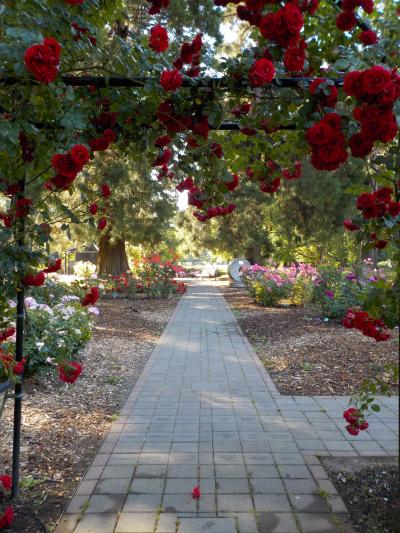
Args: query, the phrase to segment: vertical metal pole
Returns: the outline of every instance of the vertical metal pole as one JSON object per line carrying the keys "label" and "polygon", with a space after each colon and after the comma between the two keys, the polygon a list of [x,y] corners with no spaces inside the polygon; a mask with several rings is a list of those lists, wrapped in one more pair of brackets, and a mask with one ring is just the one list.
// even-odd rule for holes
{"label": "vertical metal pole", "polygon": [[[23,389],[22,382],[23,378],[21,374],[21,381],[15,384],[14,415],[13,440],[12,471],[12,498],[18,497],[19,489],[20,450],[21,436],[22,410],[22,393]],[[22,282],[18,289],[17,297],[16,320],[16,342],[15,359],[18,363],[23,358],[24,338],[24,288]],[[25,243],[25,224],[24,217],[18,220],[19,224],[17,231],[17,241],[18,247],[23,247]],[[19,182],[21,187],[18,197],[20,198],[24,197],[25,191],[25,178]]]}

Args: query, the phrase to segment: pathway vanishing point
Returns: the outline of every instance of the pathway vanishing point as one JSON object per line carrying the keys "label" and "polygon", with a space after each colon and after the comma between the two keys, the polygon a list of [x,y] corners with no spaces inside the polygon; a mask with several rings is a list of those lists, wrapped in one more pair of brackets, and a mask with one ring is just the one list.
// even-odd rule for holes
{"label": "pathway vanishing point", "polygon": [[[211,283],[195,283],[181,300],[144,370],[60,521],[55,533],[346,533],[351,531],[345,506],[329,479],[317,456],[379,456],[398,455],[397,398],[381,399],[381,412],[369,418],[371,429],[354,438],[347,434],[342,413],[348,402],[348,397],[327,396],[323,397],[286,396],[280,394],[249,344],[239,330],[234,317],[217,288]],[[201,499],[193,500],[190,493],[195,485],[200,485]]]}

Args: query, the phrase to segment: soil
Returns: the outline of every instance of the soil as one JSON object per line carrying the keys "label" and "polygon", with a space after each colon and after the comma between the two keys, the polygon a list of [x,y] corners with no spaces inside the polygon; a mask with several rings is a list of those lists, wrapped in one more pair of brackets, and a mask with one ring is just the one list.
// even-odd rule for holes
{"label": "soil", "polygon": [[400,533],[400,503],[399,480],[399,466],[390,458],[374,458],[370,457],[348,458],[330,458],[323,458],[323,463],[332,481],[345,503],[350,513],[354,530],[359,533]]}
{"label": "soil", "polygon": [[[157,300],[138,299],[132,300],[106,300],[99,303],[100,315],[96,318],[93,337],[81,354],[84,372],[75,385],[65,385],[52,374],[26,382],[23,408],[22,446],[21,451],[21,494],[19,500],[14,503],[15,519],[9,531],[15,533],[38,533],[51,531],[94,457],[118,412],[120,406],[141,373],[159,337],[177,305],[178,298]],[[0,474],[10,473],[12,437],[12,403],[10,399],[0,422]]]}
{"label": "soil", "polygon": [[267,308],[254,303],[244,288],[230,288],[227,283],[220,283],[219,288],[235,315],[243,331],[248,338],[281,393],[291,395],[351,395],[366,377],[380,376],[384,377],[384,365],[389,362],[398,362],[398,331],[394,331],[391,340],[378,343],[373,339],[363,336],[361,332],[345,329],[339,322],[322,318],[311,310],[298,306],[283,306],[275,308]]}

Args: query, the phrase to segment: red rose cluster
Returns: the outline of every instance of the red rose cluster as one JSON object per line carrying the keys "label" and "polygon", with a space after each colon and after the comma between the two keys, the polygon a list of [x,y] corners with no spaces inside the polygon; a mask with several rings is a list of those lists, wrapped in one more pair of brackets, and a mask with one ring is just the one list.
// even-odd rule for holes
{"label": "red rose cluster", "polygon": [[372,13],[374,5],[373,0],[342,0],[340,5],[342,10],[337,16],[336,21],[336,25],[340,31],[350,31],[356,26],[357,22],[357,18],[354,10],[359,7],[362,7],[365,12],[369,14]]}
{"label": "red rose cluster", "polygon": [[116,132],[114,130],[117,120],[117,112],[113,112],[109,110],[110,104],[111,102],[107,99],[103,99],[98,102],[99,105],[103,106],[103,110],[99,116],[94,120],[94,124],[98,132],[102,134],[101,136],[90,140],[88,143],[93,152],[98,151],[104,151],[108,149],[111,143],[115,142],[117,138]]}
{"label": "red rose cluster", "polygon": [[193,214],[200,222],[204,222],[212,218],[220,216],[225,216],[233,212],[236,208],[236,204],[230,204],[225,207],[221,206],[211,207],[208,208],[205,213],[194,211]]}
{"label": "red rose cluster", "polygon": [[312,151],[311,163],[318,170],[334,170],[347,160],[348,155],[345,146],[345,137],[341,130],[341,117],[336,113],[328,113],[322,119],[307,130],[306,138],[311,147]]}
{"label": "red rose cluster", "polygon": [[3,342],[14,335],[16,331],[14,327],[10,327],[12,328],[7,328],[6,330],[0,331],[0,342]]}
{"label": "red rose cluster", "polygon": [[99,290],[97,287],[92,287],[89,292],[85,295],[81,302],[81,306],[95,305],[100,295]]}
{"label": "red rose cluster", "polygon": [[0,213],[0,218],[3,222],[5,227],[11,227],[13,224],[16,218],[25,218],[29,213],[29,209],[32,204],[32,200],[28,198],[19,198],[15,203],[15,205],[13,206],[4,213]]}
{"label": "red rose cluster", "polygon": [[178,69],[173,69],[171,70],[166,70],[162,72],[160,79],[160,84],[165,91],[169,91],[173,92],[182,86],[183,81],[183,77],[181,73]]}
{"label": "red rose cluster", "polygon": [[59,61],[60,61],[61,47],[57,40],[51,37],[44,39],[42,44],[37,44],[30,47],[25,51],[24,60],[26,68],[32,73],[37,81],[47,84],[54,81],[58,73]]}
{"label": "red rose cluster", "polygon": [[81,374],[83,370],[82,366],[78,362],[64,361],[58,367],[59,378],[62,382],[73,384]]}
{"label": "red rose cluster", "polygon": [[[13,508],[10,504],[9,506],[7,506],[2,514],[0,514],[0,529],[11,527],[14,516],[14,512]],[[4,496],[8,496],[8,494],[11,490],[12,486],[12,478],[8,475],[0,475],[0,500]]]}
{"label": "red rose cluster", "polygon": [[169,7],[170,1],[171,0],[147,0],[148,2],[152,4],[149,9],[149,14],[158,14],[161,10],[162,8],[166,9]]}
{"label": "red rose cluster", "polygon": [[173,64],[176,69],[181,70],[185,64],[190,65],[190,67],[186,70],[185,74],[191,77],[197,77],[200,73],[200,67],[199,69],[201,52],[203,44],[202,39],[202,34],[198,34],[191,43],[186,42],[182,45],[179,57],[175,60]]}
{"label": "red rose cluster", "polygon": [[364,71],[354,71],[347,74],[344,79],[344,91],[350,96],[354,96],[357,100],[359,105],[353,111],[354,118],[361,123],[361,131],[353,135],[348,142],[353,156],[363,158],[371,152],[375,141],[390,142],[395,138],[398,129],[393,108],[396,100],[400,98],[400,76],[395,69],[391,70],[380,66],[376,66]]}
{"label": "red rose cluster", "polygon": [[301,161],[296,161],[295,164],[294,169],[292,172],[288,169],[283,169],[282,171],[282,175],[285,179],[290,180],[297,179],[301,177],[302,173],[302,165]]}
{"label": "red rose cluster", "polygon": [[391,196],[393,192],[393,189],[389,187],[381,187],[373,193],[363,193],[357,198],[356,205],[357,209],[361,211],[364,219],[369,219],[380,218],[388,214],[393,217],[396,217],[400,212],[400,202],[392,200]]}
{"label": "red rose cluster", "polygon": [[182,192],[186,190],[190,190],[190,189],[194,188],[194,183],[191,177],[188,177],[180,182],[176,187],[176,189],[178,192]]}
{"label": "red rose cluster", "polygon": [[157,53],[161,53],[167,50],[169,45],[168,36],[167,30],[159,24],[158,24],[152,28],[150,33],[149,46]]}
{"label": "red rose cluster", "polygon": [[28,274],[24,277],[22,281],[25,286],[33,286],[37,287],[43,285],[45,281],[45,274],[54,273],[62,269],[62,264],[61,259],[56,259],[50,262],[46,268],[39,272],[35,274],[34,273]]}
{"label": "red rose cluster", "polygon": [[84,36],[87,36],[88,39],[93,46],[96,45],[97,41],[96,37],[92,35],[89,35],[89,31],[88,28],[83,27],[79,26],[79,24],[75,22],[74,21],[71,25],[72,29],[73,27],[74,37],[74,41],[83,40]]}
{"label": "red rose cluster", "polygon": [[376,319],[368,315],[368,312],[362,311],[355,311],[351,309],[348,309],[342,322],[343,326],[349,329],[355,328],[361,331],[366,336],[373,338],[378,342],[389,340],[390,335],[384,322],[380,319]]}
{"label": "red rose cluster", "polygon": [[354,408],[350,408],[343,412],[343,417],[348,423],[346,429],[351,435],[356,436],[358,435],[360,430],[364,430],[368,429],[369,425],[367,421],[365,421],[362,414],[358,409]]}
{"label": "red rose cluster", "polygon": [[88,149],[82,144],[74,145],[69,152],[62,154],[54,154],[51,160],[52,166],[58,173],[45,184],[46,188],[53,190],[59,189],[63,190],[67,189],[75,179],[78,173],[82,171],[85,164],[89,161],[90,157]]}
{"label": "red rose cluster", "polygon": [[240,118],[241,116],[246,115],[250,112],[252,105],[251,103],[245,102],[241,104],[232,109],[231,108],[231,112],[236,118]]}

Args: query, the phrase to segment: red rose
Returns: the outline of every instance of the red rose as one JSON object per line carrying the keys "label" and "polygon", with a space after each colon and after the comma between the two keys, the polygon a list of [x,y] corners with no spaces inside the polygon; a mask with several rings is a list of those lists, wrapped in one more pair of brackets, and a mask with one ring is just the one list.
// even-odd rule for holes
{"label": "red rose", "polygon": [[183,80],[182,74],[176,69],[170,71],[166,70],[161,74],[160,83],[164,90],[169,91],[174,91],[182,86]]}
{"label": "red rose", "polygon": [[383,67],[379,66],[374,66],[369,69],[363,72],[362,83],[362,87],[364,92],[370,95],[376,95],[384,91],[387,86],[391,83],[391,72],[387,69]]}
{"label": "red rose", "polygon": [[10,337],[11,337],[15,334],[16,330],[14,327],[12,327],[5,330],[1,331],[0,332],[0,342],[4,342],[6,340]]}
{"label": "red rose", "polygon": [[23,279],[23,284],[27,286],[33,286],[37,287],[43,285],[45,281],[45,273],[42,271],[36,274],[30,274],[26,275]]}
{"label": "red rose", "polygon": [[376,32],[375,32],[371,30],[366,30],[361,32],[359,36],[359,40],[366,46],[374,44],[378,42],[378,38]]}
{"label": "red rose", "polygon": [[234,190],[238,187],[239,183],[239,178],[238,174],[233,174],[232,177],[233,178],[232,181],[225,183],[225,185],[229,191],[233,191]]}
{"label": "red rose", "polygon": [[98,206],[97,203],[92,203],[91,205],[90,203],[89,210],[92,215],[93,215],[97,214],[98,210]]}
{"label": "red rose", "polygon": [[195,499],[199,499],[201,496],[201,494],[199,486],[195,486],[192,491],[192,498]]}
{"label": "red rose", "polygon": [[54,273],[62,269],[62,260],[59,258],[54,260],[53,262],[49,263],[48,267],[43,270],[43,272],[48,273]]}
{"label": "red rose", "polygon": [[220,159],[221,159],[223,155],[222,146],[218,143],[212,143],[210,148],[211,154]]}
{"label": "red rose", "polygon": [[81,168],[77,167],[71,155],[69,154],[56,154],[52,156],[51,163],[53,167],[59,174],[68,178],[75,179],[80,169]]}
{"label": "red rose", "polygon": [[10,504],[5,510],[5,511],[1,517],[0,515],[0,529],[5,528],[11,526],[13,520],[14,514],[13,508]]}
{"label": "red rose", "polygon": [[374,247],[377,249],[383,249],[387,246],[388,242],[387,240],[376,240],[374,244]]}
{"label": "red rose", "polygon": [[205,139],[207,139],[209,134],[209,127],[208,118],[204,116],[205,117],[202,117],[200,121],[193,125],[192,130],[195,134],[204,138]]}
{"label": "red rose", "polygon": [[168,34],[165,28],[158,24],[152,28],[149,41],[149,45],[155,52],[159,53],[163,52],[168,49]]}
{"label": "red rose", "polygon": [[400,212],[400,202],[398,201],[391,201],[388,206],[388,211],[389,213],[392,217],[396,217]]}
{"label": "red rose", "polygon": [[172,140],[170,136],[166,135],[164,135],[159,137],[155,140],[154,145],[159,148],[163,148],[169,144],[170,144]]}
{"label": "red rose", "polygon": [[69,153],[70,153],[73,162],[77,168],[83,168],[84,165],[89,161],[90,157],[89,151],[87,149],[84,145],[80,144],[79,144],[72,147]]}
{"label": "red rose", "polygon": [[115,141],[117,137],[116,133],[110,128],[106,128],[103,132],[103,139],[109,143],[109,144]]}
{"label": "red rose", "polygon": [[160,166],[167,165],[171,159],[173,154],[172,150],[168,149],[163,150],[157,157],[152,164],[152,166]]}
{"label": "red rose", "polygon": [[98,222],[97,226],[100,231],[104,230],[107,224],[107,219],[105,217],[101,217]]}
{"label": "red rose", "polygon": [[26,50],[24,58],[26,68],[32,73],[37,81],[47,84],[54,81],[58,73],[58,70],[61,48],[60,44],[53,38],[45,38],[42,44],[33,45]]}
{"label": "red rose", "polygon": [[251,68],[249,72],[249,80],[252,87],[259,87],[271,82],[274,78],[275,74],[275,68],[272,62],[267,59],[263,58],[256,61]]}
{"label": "red rose", "polygon": [[81,374],[83,370],[82,366],[78,362],[65,361],[58,366],[59,378],[62,382],[73,384],[76,380]]}
{"label": "red rose", "polygon": [[1,475],[0,478],[0,484],[2,485],[4,489],[8,491],[11,490],[12,486],[12,480],[11,476],[7,475]]}
{"label": "red rose", "polygon": [[111,190],[108,184],[107,183],[103,183],[101,186],[101,193],[104,198],[111,196]]}
{"label": "red rose", "polygon": [[345,219],[343,222],[343,226],[349,231],[356,231],[360,229],[360,227],[351,220],[349,219]]}
{"label": "red rose", "polygon": [[109,147],[109,143],[104,137],[100,137],[100,138],[93,139],[88,141],[88,143],[93,152],[96,151],[104,151],[108,149]]}
{"label": "red rose", "polygon": [[345,10],[338,14],[338,15],[336,19],[336,25],[340,31],[348,31],[355,27],[357,20],[355,14],[352,10]]}
{"label": "red rose", "polygon": [[371,14],[373,10],[374,6],[374,4],[373,0],[362,0],[361,3],[363,9],[366,13]]}
{"label": "red rose", "polygon": [[337,134],[337,131],[329,126],[326,122],[320,121],[307,130],[306,137],[308,142],[312,145],[320,146],[332,143],[334,142]]}
{"label": "red rose", "polygon": [[364,133],[360,132],[351,136],[349,143],[352,155],[355,157],[362,158],[366,157],[372,151],[373,147],[373,142],[366,137]]}
{"label": "red rose", "polygon": [[81,302],[81,305],[84,306],[91,305],[95,305],[100,295],[99,290],[97,287],[93,287],[89,290],[91,291],[85,295]]}
{"label": "red rose", "polygon": [[23,374],[25,369],[26,360],[24,357],[23,359],[15,364],[13,370],[14,375],[21,375]]}
{"label": "red rose", "polygon": [[344,90],[348,95],[353,96],[359,99],[363,93],[362,83],[363,79],[363,72],[359,71],[353,71],[348,73],[344,77],[344,82],[343,86]]}
{"label": "red rose", "polygon": [[295,47],[291,47],[286,50],[284,57],[284,63],[285,67],[288,72],[299,72],[303,70],[305,59],[305,52],[303,48]]}
{"label": "red rose", "polygon": [[359,434],[359,430],[358,426],[348,425],[347,424],[346,429],[350,435],[357,436]]}
{"label": "red rose", "polygon": [[64,0],[65,3],[71,5],[83,5],[84,1],[85,0]]}

